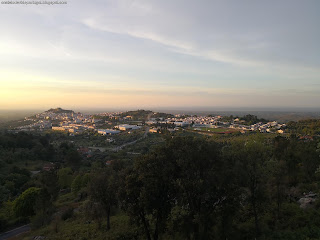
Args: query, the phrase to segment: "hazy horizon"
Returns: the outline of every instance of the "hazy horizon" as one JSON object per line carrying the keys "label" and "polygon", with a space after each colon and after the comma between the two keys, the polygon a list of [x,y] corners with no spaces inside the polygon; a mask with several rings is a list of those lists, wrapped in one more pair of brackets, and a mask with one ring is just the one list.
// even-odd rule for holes
{"label": "hazy horizon", "polygon": [[[314,109],[293,109],[295,108],[287,109],[276,109],[264,108],[260,109],[252,108],[240,108],[236,109],[228,108],[216,108],[212,109],[202,108],[192,108],[182,107],[180,108],[173,108],[169,109],[163,108],[147,108],[143,110],[150,110],[156,112],[162,112],[174,114],[182,114],[203,116],[214,115],[230,116],[231,115],[240,117],[249,114],[256,115],[257,117],[267,119],[271,121],[277,121],[283,123],[290,121],[296,121],[306,119],[320,119],[320,110]],[[41,113],[50,109],[34,109],[6,110],[0,109],[0,122],[9,122],[9,121],[22,119],[26,117],[32,116],[36,114]],[[140,108],[124,109],[106,109],[108,108],[100,109],[87,109],[84,108],[80,109],[65,109],[68,110],[73,110],[76,112],[81,112],[85,114],[95,114],[105,112],[122,112],[134,110],[138,110]]]}
{"label": "hazy horizon", "polygon": [[298,109],[306,111],[319,109],[320,95],[320,29],[318,25],[320,21],[320,2],[315,0],[307,1],[290,0],[278,1],[206,1],[197,2],[189,0],[183,1],[112,0],[104,1],[68,0],[66,5],[0,4],[0,28],[1,32],[0,51],[0,109],[38,109],[45,110],[57,105],[67,109],[194,109],[231,109],[248,108],[259,109]]}
{"label": "hazy horizon", "polygon": [[281,114],[290,113],[302,113],[300,114],[309,113],[316,114],[320,116],[320,108],[271,108],[264,107],[266,108],[244,107],[235,108],[229,107],[189,107],[185,106],[177,107],[151,107],[121,108],[67,108],[60,106],[53,106],[48,108],[30,109],[0,109],[0,113],[13,113],[11,114],[18,113],[40,113],[48,110],[52,108],[61,108],[65,110],[72,110],[76,112],[81,112],[86,114],[90,114],[106,112],[120,112],[140,110],[150,110],[156,112],[181,113],[194,112],[208,114],[212,113],[232,112],[237,112],[241,113],[246,112],[250,113],[251,112],[260,113],[258,112],[266,113],[270,112],[275,113],[283,113]]}
{"label": "hazy horizon", "polygon": [[291,107],[260,107],[262,108],[256,107],[212,107],[198,106],[194,107],[190,106],[184,106],[162,107],[125,107],[113,108],[109,107],[93,108],[84,107],[76,108],[69,108],[61,106],[52,106],[47,108],[12,108],[14,109],[6,108],[0,108],[0,111],[14,111],[12,112],[21,111],[46,111],[50,109],[61,108],[65,110],[82,111],[86,112],[89,111],[100,111],[98,112],[105,111],[125,111],[144,110],[161,111],[165,110],[176,111],[202,111],[206,112],[215,111],[271,111],[278,112],[276,111],[283,112],[320,112],[320,107],[315,108]]}

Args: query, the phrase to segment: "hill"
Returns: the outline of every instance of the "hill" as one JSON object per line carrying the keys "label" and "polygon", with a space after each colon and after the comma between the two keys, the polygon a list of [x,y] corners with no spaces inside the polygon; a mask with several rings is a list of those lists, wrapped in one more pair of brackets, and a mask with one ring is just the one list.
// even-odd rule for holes
{"label": "hill", "polygon": [[52,108],[46,111],[47,113],[50,112],[58,114],[59,113],[74,113],[74,111],[72,110],[66,110],[59,107],[54,109]]}

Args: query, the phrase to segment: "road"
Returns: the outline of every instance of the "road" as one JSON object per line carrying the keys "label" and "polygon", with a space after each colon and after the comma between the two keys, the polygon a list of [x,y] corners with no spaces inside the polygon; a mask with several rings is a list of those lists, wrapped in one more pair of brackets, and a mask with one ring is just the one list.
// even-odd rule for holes
{"label": "road", "polygon": [[113,148],[112,151],[116,151],[117,152],[123,148],[129,145],[135,144],[136,142],[144,138],[146,138],[149,131],[149,127],[147,127],[143,136],[143,137],[140,138],[131,142],[126,143],[120,146]]}
{"label": "road", "polygon": [[[146,127],[146,129],[144,135],[140,138],[134,141],[126,143],[120,146],[113,148],[112,151],[118,152],[120,150],[125,147],[129,145],[135,144],[138,141],[144,138],[146,138],[149,131],[149,127]],[[149,113],[151,114],[148,114],[147,119],[148,120],[150,120],[150,118],[153,113]]]}
{"label": "road", "polygon": [[146,138],[149,131],[149,127],[146,127],[146,130],[142,138]]}
{"label": "road", "polygon": [[5,240],[19,235],[26,232],[30,231],[30,229],[31,229],[29,224],[27,225],[25,225],[14,229],[4,233],[0,234],[0,240]]}

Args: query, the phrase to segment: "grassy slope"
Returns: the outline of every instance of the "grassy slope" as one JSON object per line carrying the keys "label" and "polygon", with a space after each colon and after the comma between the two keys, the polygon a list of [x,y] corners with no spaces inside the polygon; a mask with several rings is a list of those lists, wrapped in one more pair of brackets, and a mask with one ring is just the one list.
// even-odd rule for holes
{"label": "grassy slope", "polygon": [[14,240],[21,239],[26,240],[33,239],[34,236],[44,236],[51,240],[58,240],[62,239],[66,240],[93,239],[111,239],[134,239],[138,232],[138,230],[135,225],[130,224],[129,217],[125,215],[118,210],[111,218],[111,228],[108,232],[106,229],[106,222],[104,218],[100,224],[96,221],[88,221],[81,207],[86,202],[75,202],[76,195],[72,193],[69,193],[64,195],[60,195],[55,204],[58,213],[63,211],[68,208],[72,208],[76,209],[72,217],[64,221],[57,213],[53,221],[48,225],[38,229],[32,230],[29,232],[11,239]]}

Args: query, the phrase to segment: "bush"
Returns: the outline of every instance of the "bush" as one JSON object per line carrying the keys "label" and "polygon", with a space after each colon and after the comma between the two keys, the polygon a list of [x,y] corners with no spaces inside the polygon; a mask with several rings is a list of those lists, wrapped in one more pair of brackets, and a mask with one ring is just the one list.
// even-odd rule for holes
{"label": "bush", "polygon": [[31,187],[25,191],[16,199],[15,200],[13,204],[13,209],[17,217],[26,217],[34,215],[34,208],[36,201],[40,194],[40,188]]}
{"label": "bush", "polygon": [[7,221],[5,217],[6,216],[0,215],[0,232],[4,231],[7,227]]}
{"label": "bush", "polygon": [[73,210],[75,209],[71,208],[69,208],[65,210],[61,216],[61,219],[65,221],[66,220],[73,217]]}
{"label": "bush", "polygon": [[33,217],[31,219],[31,224],[33,229],[34,227],[34,229],[42,227],[49,224],[51,221],[51,216],[47,214],[43,213],[38,213]]}

